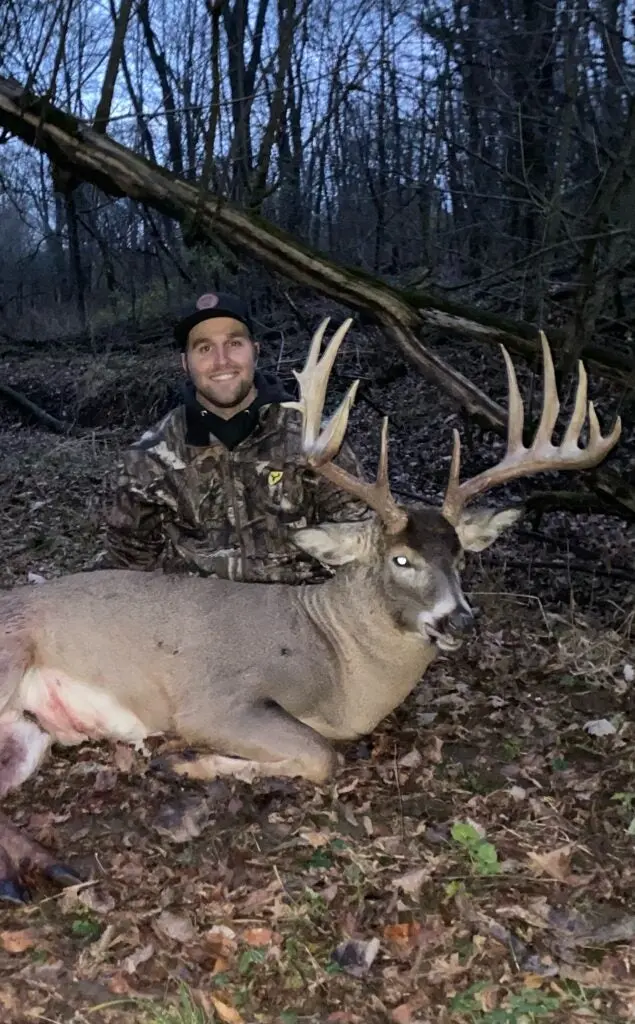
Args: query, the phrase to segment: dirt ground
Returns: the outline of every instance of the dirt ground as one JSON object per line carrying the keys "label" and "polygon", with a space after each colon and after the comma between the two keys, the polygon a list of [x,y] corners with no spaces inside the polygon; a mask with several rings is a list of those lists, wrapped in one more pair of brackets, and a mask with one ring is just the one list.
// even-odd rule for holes
{"label": "dirt ground", "polygon": [[[58,751],[38,776],[4,802],[3,810],[82,873],[87,883],[60,893],[38,881],[29,906],[0,905],[0,1020],[6,1022],[193,1024],[269,1024],[528,1024],[635,1021],[635,758],[634,531],[614,517],[550,514],[536,527],[527,522],[494,549],[470,560],[465,587],[481,611],[479,631],[460,652],[439,658],[407,703],[369,738],[346,749],[346,764],[324,789],[289,781],[193,783],[162,776],[128,748],[87,745]],[[0,405],[0,587],[26,583],[29,573],[46,577],[80,568],[98,551],[109,477],[119,451],[173,400],[173,353],[151,349],[138,353],[5,353],[0,359],[2,378],[78,428],[78,436],[61,437],[31,423],[15,408]],[[424,383],[411,374],[370,393],[374,404],[391,413],[395,484],[438,501],[448,467],[447,441],[454,415]],[[362,403],[352,417],[351,438],[372,471],[377,431],[368,433],[369,405]],[[456,363],[466,375],[489,377],[490,366],[474,348]],[[349,349],[346,373],[366,373],[375,356],[363,347]],[[632,467],[632,434],[628,430],[618,466]]]}

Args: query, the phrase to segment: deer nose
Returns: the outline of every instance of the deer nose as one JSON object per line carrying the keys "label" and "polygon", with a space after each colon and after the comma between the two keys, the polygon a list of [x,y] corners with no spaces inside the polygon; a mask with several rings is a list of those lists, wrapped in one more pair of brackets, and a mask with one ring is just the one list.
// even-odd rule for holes
{"label": "deer nose", "polygon": [[453,635],[462,635],[469,632],[474,627],[474,615],[471,609],[458,606],[446,617],[442,625],[444,630]]}

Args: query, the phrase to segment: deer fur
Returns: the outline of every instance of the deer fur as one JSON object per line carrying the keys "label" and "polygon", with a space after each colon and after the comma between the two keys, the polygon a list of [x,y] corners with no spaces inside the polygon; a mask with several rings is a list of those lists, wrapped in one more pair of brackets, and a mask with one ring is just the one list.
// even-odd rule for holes
{"label": "deer fur", "polygon": [[[306,586],[244,584],[221,580],[119,570],[75,574],[37,585],[23,585],[0,597],[0,796],[21,783],[39,766],[51,742],[69,745],[87,740],[112,739],[141,745],[152,734],[177,735],[187,744],[254,762],[247,774],[298,774],[319,783],[328,777],[336,760],[329,740],[349,740],[369,732],[408,696],[439,650],[426,631],[458,609],[469,610],[455,567],[463,549],[458,534],[434,509],[413,510],[404,532],[386,538],[375,519],[353,524],[330,524],[298,532],[297,544],[339,568],[332,581]],[[468,520],[464,542],[480,549],[520,515],[514,510]],[[393,562],[400,555],[415,567],[402,570]],[[185,761],[179,768],[200,775],[200,767]]]}

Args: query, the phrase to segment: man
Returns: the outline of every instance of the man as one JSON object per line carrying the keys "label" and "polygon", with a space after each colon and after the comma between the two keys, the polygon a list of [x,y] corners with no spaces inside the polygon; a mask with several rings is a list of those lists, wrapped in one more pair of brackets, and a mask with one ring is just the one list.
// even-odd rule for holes
{"label": "man", "polygon": [[[291,398],[277,378],[257,371],[258,347],[246,305],[233,295],[209,293],[198,298],[195,310],[176,325],[175,334],[188,384],[185,400],[125,453],[118,477],[114,505],[107,522],[106,547],[97,566],[145,570],[190,571],[238,580],[272,582],[320,581],[331,571],[295,547],[292,540],[293,529],[322,522],[361,519],[369,510],[305,468],[300,451],[300,418],[297,412],[280,406]],[[337,460],[351,472],[360,473],[354,454],[345,446]]]}

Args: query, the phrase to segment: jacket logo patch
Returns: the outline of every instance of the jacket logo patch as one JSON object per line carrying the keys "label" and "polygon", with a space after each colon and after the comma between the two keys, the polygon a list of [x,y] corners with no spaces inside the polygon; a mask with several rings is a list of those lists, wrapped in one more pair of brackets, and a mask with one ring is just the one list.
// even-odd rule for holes
{"label": "jacket logo patch", "polygon": [[269,472],[268,479],[268,483],[269,487],[273,487],[279,483],[282,479],[283,475],[282,471],[273,470]]}

